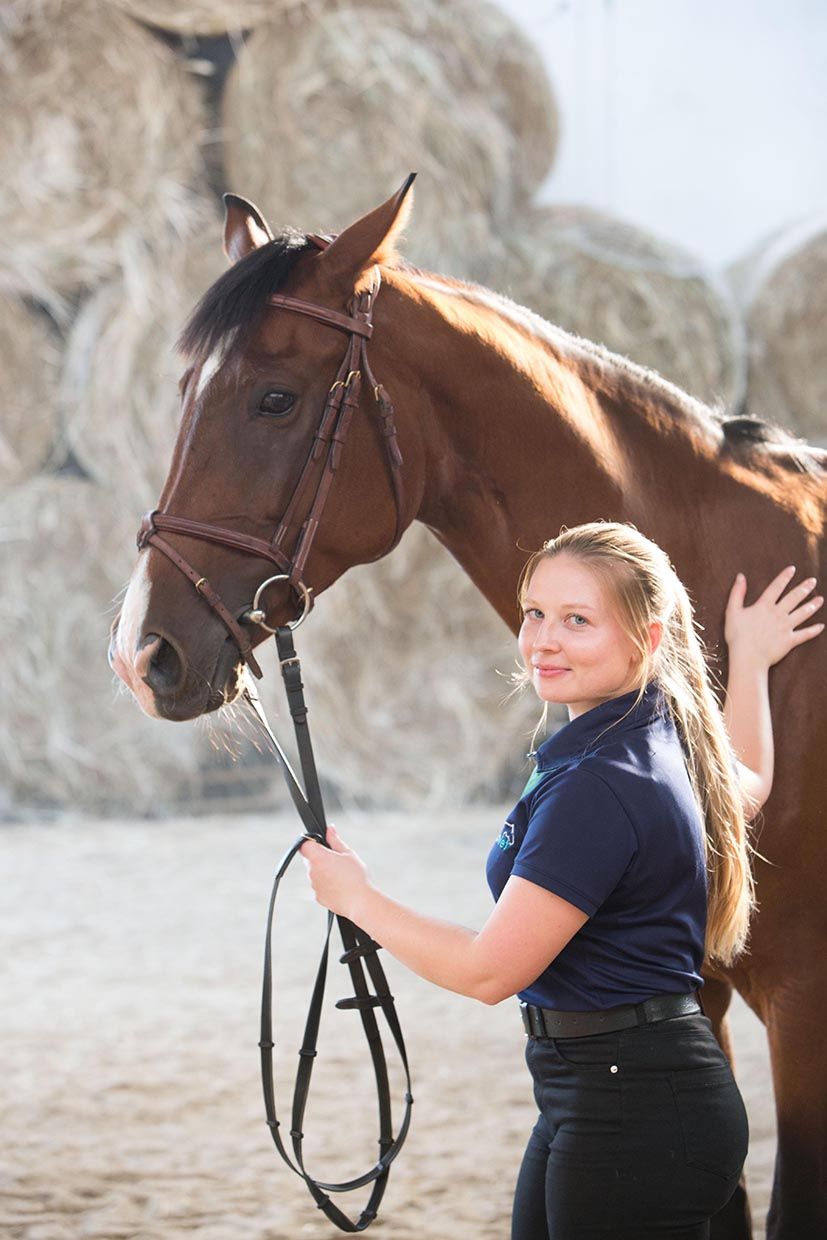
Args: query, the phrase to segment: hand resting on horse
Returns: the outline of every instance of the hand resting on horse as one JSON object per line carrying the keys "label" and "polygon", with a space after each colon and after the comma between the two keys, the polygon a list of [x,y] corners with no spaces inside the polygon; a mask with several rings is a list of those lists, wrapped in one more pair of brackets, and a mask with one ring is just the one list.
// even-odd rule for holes
{"label": "hand resting on horse", "polygon": [[796,571],[794,566],[787,566],[771,581],[751,606],[744,606],[747,589],[746,577],[739,572],[732,586],[726,608],[724,634],[728,649],[727,695],[724,710],[725,721],[736,756],[746,815],[752,819],[768,798],[773,784],[774,756],[772,723],[769,700],[768,670],[797,646],[812,639],[824,630],[824,623],[795,628],[822,606],[823,596],[809,597],[816,585],[816,578],[808,578],[788,590]]}

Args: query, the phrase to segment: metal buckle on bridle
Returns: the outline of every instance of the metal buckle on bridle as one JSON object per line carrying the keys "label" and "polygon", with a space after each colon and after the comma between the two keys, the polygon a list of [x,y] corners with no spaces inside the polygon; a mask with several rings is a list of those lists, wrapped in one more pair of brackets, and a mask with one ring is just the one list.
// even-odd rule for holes
{"label": "metal buckle on bridle", "polygon": [[[301,580],[293,586],[289,574],[278,574],[267,579],[259,586],[256,592],[250,609],[243,614],[241,620],[259,625],[271,633],[277,633],[277,627],[286,627],[293,630],[299,627],[311,610],[313,605],[312,592],[312,587],[307,587]],[[294,589],[301,595],[302,607],[302,612],[295,620],[287,622],[284,626],[273,627],[266,623],[266,613],[259,605],[262,593],[271,585],[280,581],[290,582]]]}

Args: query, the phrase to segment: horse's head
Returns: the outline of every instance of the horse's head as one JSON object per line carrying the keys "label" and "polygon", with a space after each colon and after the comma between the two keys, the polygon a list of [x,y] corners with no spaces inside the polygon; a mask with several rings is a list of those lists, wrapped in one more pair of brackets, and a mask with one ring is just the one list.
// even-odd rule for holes
{"label": "horse's head", "polygon": [[[294,618],[302,599],[319,594],[352,565],[377,559],[391,548],[415,513],[418,497],[403,485],[393,412],[382,383],[394,389],[393,342],[383,322],[370,345],[373,302],[379,287],[379,264],[389,262],[412,205],[411,175],[396,195],[330,240],[289,231],[275,237],[258,211],[243,199],[227,195],[224,250],[232,265],[207,291],[185,327],[180,343],[187,365],[180,383],[182,418],[168,476],[155,513],[143,522],[140,554],[112,633],[109,660],[147,714],[186,720],[230,702],[241,689],[242,654],[256,667],[252,650],[268,633],[255,617],[273,627]],[[249,614],[258,586],[274,575],[282,578],[262,592],[258,613]],[[405,424],[401,437],[404,453],[419,454]]]}

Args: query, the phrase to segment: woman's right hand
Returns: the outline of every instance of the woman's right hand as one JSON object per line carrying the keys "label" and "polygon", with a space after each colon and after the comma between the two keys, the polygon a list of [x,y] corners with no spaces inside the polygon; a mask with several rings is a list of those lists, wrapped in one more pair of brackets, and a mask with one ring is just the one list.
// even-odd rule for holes
{"label": "woman's right hand", "polygon": [[789,567],[782,570],[766,587],[752,606],[744,607],[747,583],[743,574],[739,572],[732,586],[726,608],[724,634],[731,657],[737,653],[738,658],[752,661],[768,668],[783,659],[790,650],[819,635],[826,626],[822,622],[800,629],[795,628],[821,607],[824,601],[823,595],[808,599],[816,585],[816,578],[808,578],[785,593],[795,574],[795,567]]}

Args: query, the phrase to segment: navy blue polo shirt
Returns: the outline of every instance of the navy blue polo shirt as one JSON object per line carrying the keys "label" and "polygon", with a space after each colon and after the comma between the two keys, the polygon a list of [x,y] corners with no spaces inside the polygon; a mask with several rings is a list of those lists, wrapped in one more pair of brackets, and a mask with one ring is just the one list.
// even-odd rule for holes
{"label": "navy blue polo shirt", "polygon": [[487,857],[487,879],[496,901],[512,873],[555,893],[590,915],[584,924],[544,972],[518,997],[540,1006],[567,1011],[595,1010],[701,987],[707,910],[707,882],[703,848],[704,821],[692,792],[681,741],[665,699],[653,680],[634,710],[635,690],[602,703],[565,724],[537,748],[536,769]]}

